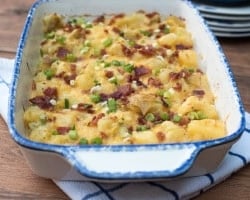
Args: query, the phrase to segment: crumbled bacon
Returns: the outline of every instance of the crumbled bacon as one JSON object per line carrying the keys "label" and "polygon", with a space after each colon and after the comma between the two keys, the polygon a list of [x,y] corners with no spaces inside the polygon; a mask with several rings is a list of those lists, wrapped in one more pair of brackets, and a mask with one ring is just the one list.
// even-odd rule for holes
{"label": "crumbled bacon", "polygon": [[98,121],[106,115],[104,113],[100,113],[100,114],[94,116],[90,122],[89,121],[88,126],[97,126]]}
{"label": "crumbled bacon", "polygon": [[53,106],[50,102],[51,99],[45,96],[37,96],[28,100],[33,104],[37,105],[39,108],[44,109],[49,109],[53,107]]}
{"label": "crumbled bacon", "polygon": [[205,91],[201,89],[196,89],[192,91],[192,94],[199,97],[203,97],[205,95]]}
{"label": "crumbled bacon", "polygon": [[111,94],[110,93],[110,97],[114,98],[115,99],[120,99],[120,98],[129,96],[130,94],[134,92],[134,91],[131,86],[130,84],[126,84],[128,85],[123,85],[119,87],[118,87],[117,91],[116,91]]}
{"label": "crumbled bacon", "polygon": [[182,90],[182,84],[178,82],[174,85],[176,86],[173,86],[173,89],[179,92]]}
{"label": "crumbled bacon", "polygon": [[190,49],[193,47],[191,46],[186,46],[182,44],[177,44],[176,47],[177,50],[183,50]]}
{"label": "crumbled bacon", "polygon": [[129,48],[124,45],[122,45],[122,51],[125,56],[130,57],[134,54],[134,50]]}
{"label": "crumbled bacon", "polygon": [[124,13],[120,13],[120,14],[115,15],[110,19],[109,24],[110,25],[114,24],[116,20],[116,19],[124,17],[126,15]]}
{"label": "crumbled bacon", "polygon": [[90,114],[93,113],[94,113],[93,106],[94,105],[84,103],[80,103],[76,106],[78,107],[76,108],[78,111],[90,113]]}
{"label": "crumbled bacon", "polygon": [[144,14],[147,16],[145,17],[152,18],[155,16],[159,16],[159,13],[157,12],[150,12],[152,13],[148,13]]}
{"label": "crumbled bacon", "polygon": [[152,77],[151,76],[148,80],[148,84],[153,86],[158,87],[162,86],[162,84],[160,80]]}
{"label": "crumbled bacon", "polygon": [[190,119],[188,117],[184,116],[183,116],[180,121],[179,124],[181,126],[186,126],[190,121]]}
{"label": "crumbled bacon", "polygon": [[114,75],[113,71],[111,71],[107,70],[106,72],[105,70],[105,76],[108,78],[110,78],[114,76]]}
{"label": "crumbled bacon", "polygon": [[65,75],[63,78],[66,84],[67,83],[69,86],[70,84],[70,83],[73,79],[74,81],[77,75],[76,74],[72,74],[70,75]]}
{"label": "crumbled bacon", "polygon": [[57,88],[47,87],[49,88],[47,88],[43,91],[44,95],[45,96],[51,99],[57,99],[58,93],[57,92]]}
{"label": "crumbled bacon", "polygon": [[141,46],[141,48],[138,48],[137,46],[137,51],[141,54],[148,57],[151,56],[155,55],[156,51],[154,47],[151,45],[144,45],[146,46]]}
{"label": "crumbled bacon", "polygon": [[93,20],[94,23],[100,23],[105,21],[105,16],[103,15],[98,16],[96,19]]}
{"label": "crumbled bacon", "polygon": [[142,65],[138,67],[135,67],[134,71],[135,75],[135,77],[138,77],[151,73],[151,70]]}
{"label": "crumbled bacon", "polygon": [[56,129],[59,134],[63,135],[67,133],[71,130],[71,127],[57,127],[57,129]]}
{"label": "crumbled bacon", "polygon": [[163,142],[164,141],[166,137],[164,133],[160,131],[156,133],[156,136],[159,142]]}
{"label": "crumbled bacon", "polygon": [[175,81],[181,79],[181,78],[188,79],[186,78],[190,77],[191,73],[189,71],[185,70],[181,70],[180,72],[170,72],[169,74],[169,78],[171,81]]}
{"label": "crumbled bacon", "polygon": [[108,136],[104,131],[103,133],[101,130],[100,135],[102,139],[107,139],[108,137]]}
{"label": "crumbled bacon", "polygon": [[69,50],[63,47],[59,47],[57,50],[57,54],[56,52],[57,57],[61,59],[65,59],[67,55],[69,52]]}

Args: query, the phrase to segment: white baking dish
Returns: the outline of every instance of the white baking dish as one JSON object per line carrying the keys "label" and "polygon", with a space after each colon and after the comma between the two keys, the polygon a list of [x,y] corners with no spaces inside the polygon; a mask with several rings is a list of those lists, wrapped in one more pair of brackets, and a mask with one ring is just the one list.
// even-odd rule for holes
{"label": "white baking dish", "polygon": [[[11,135],[16,142],[20,147],[23,153],[34,172],[40,176],[50,178],[64,180],[86,180],[109,181],[139,180],[164,179],[185,176],[195,176],[205,174],[214,171],[218,166],[231,146],[238,140],[242,133],[245,125],[243,106],[229,65],[217,41],[207,27],[200,15],[190,2],[179,0],[172,1],[160,0],[156,1],[152,0],[128,0],[124,1],[110,0],[105,0],[101,1],[97,0],[40,0],[33,5],[30,10],[20,40],[17,52],[9,106],[8,122]],[[45,144],[31,141],[24,136],[25,130],[23,122],[23,113],[28,104],[29,90],[32,78],[39,55],[39,42],[42,37],[42,24],[41,20],[45,14],[56,12],[66,15],[77,15],[88,14],[95,15],[126,12],[132,12],[137,10],[156,11],[163,15],[168,15],[172,14],[185,18],[188,30],[192,33],[194,40],[195,48],[202,57],[200,64],[202,71],[206,73],[212,90],[216,97],[216,106],[223,121],[225,121],[228,132],[226,137],[214,140],[189,143],[182,143],[151,145],[129,145],[125,146],[121,145],[111,146],[68,146]]]}

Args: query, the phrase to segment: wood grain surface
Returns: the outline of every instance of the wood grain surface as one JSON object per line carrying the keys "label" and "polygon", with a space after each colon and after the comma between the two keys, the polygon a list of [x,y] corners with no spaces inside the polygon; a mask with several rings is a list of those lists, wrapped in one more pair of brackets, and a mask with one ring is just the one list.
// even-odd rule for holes
{"label": "wood grain surface", "polygon": [[[0,116],[0,199],[69,199],[66,195],[50,180],[39,177],[31,171],[26,161],[22,155],[18,147],[11,138],[6,125],[2,118]],[[13,58],[15,57],[16,49],[28,11],[34,0],[0,0],[0,57]],[[231,66],[246,110],[250,112],[250,38],[228,39],[219,38],[220,43]],[[250,166],[246,166],[221,183],[209,190],[201,194],[194,199],[199,200],[209,200],[213,199],[226,200],[241,200],[250,199]]]}

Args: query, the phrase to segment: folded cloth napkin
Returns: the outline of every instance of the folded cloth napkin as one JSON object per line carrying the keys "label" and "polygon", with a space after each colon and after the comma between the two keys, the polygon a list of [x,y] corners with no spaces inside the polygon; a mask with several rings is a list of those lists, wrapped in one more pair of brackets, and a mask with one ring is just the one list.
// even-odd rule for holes
{"label": "folded cloth napkin", "polygon": [[[250,162],[250,153],[249,149],[250,137],[250,114],[246,112],[246,129],[239,141],[235,144],[232,147],[219,167],[214,173],[210,173],[202,176],[196,177],[184,178],[176,180],[172,180],[157,182],[148,182],[132,183],[128,182],[122,183],[104,183],[81,181],[65,181],[53,180],[57,186],[61,188],[71,199],[78,200],[89,200],[93,199],[110,200],[153,200],[189,199],[196,196],[226,179],[233,173],[245,166]],[[12,71],[14,63],[13,60],[5,59],[0,59],[0,87],[1,97],[3,100],[0,105],[0,112],[4,119],[7,120],[7,103]]]}

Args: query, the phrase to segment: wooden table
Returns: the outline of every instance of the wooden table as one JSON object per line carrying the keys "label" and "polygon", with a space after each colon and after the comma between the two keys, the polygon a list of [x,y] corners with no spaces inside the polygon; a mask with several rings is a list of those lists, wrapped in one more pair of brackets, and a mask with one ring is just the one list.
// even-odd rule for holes
{"label": "wooden table", "polygon": [[[69,199],[52,181],[36,176],[30,169],[23,157],[18,147],[13,141],[10,136],[5,123],[0,116],[0,199]],[[35,0],[1,0],[0,15],[0,57],[14,58],[20,34],[29,8],[34,1]],[[246,110],[250,112],[250,42],[250,38],[243,38],[239,39],[219,39],[219,40],[232,67]],[[223,200],[234,199],[241,200],[250,198],[250,166],[247,166],[233,175],[222,183],[198,196],[196,200],[203,200],[218,199]]]}

